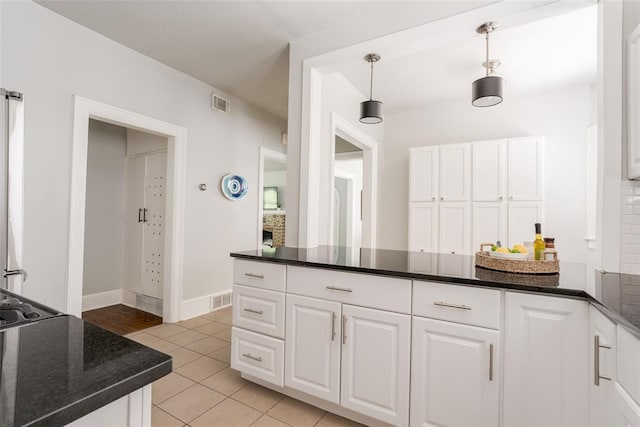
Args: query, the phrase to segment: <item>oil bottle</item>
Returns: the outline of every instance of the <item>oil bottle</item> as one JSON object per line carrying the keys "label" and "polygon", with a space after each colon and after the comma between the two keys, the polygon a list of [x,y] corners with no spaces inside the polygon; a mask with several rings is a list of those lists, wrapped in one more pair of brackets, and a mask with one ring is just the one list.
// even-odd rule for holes
{"label": "oil bottle", "polygon": [[541,260],[542,258],[542,253],[545,249],[545,243],[543,239],[542,240],[541,228],[541,224],[539,223],[535,223],[535,231],[536,237],[534,243],[534,254],[535,260]]}

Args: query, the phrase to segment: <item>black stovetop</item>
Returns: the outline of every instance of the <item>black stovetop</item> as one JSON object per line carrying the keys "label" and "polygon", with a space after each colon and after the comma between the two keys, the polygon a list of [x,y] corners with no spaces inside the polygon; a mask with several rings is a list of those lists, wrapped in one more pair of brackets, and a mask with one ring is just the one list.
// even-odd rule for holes
{"label": "black stovetop", "polygon": [[33,322],[61,315],[62,313],[56,310],[26,298],[22,296],[0,288],[0,330]]}

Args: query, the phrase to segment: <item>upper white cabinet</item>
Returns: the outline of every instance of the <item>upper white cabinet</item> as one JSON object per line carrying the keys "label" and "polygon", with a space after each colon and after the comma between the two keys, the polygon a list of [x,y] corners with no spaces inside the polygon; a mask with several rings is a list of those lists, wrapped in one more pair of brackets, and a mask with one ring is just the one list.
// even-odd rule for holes
{"label": "upper white cabinet", "polygon": [[438,176],[439,149],[436,145],[431,147],[423,147],[411,149],[410,164],[410,201],[419,202],[435,201],[439,199]]}
{"label": "upper white cabinet", "polygon": [[550,297],[506,292],[504,372],[504,404],[503,425],[511,427],[526,426],[588,426],[588,377],[587,302],[558,297]]}
{"label": "upper white cabinet", "polygon": [[440,154],[439,174],[440,180],[440,195],[439,200],[447,202],[460,201],[469,201],[469,187],[471,171],[470,166],[470,144],[463,144],[441,145],[439,150]]}
{"label": "upper white cabinet", "polygon": [[414,317],[413,322],[412,378],[411,397],[411,426],[417,427],[438,426],[456,427],[475,426],[499,426],[499,412],[500,366],[499,355],[500,335],[498,331],[450,322]]}
{"label": "upper white cabinet", "polygon": [[473,201],[480,201],[493,202],[505,200],[506,192],[507,146],[507,142],[503,140],[480,142],[472,144],[473,174],[472,186],[473,190]]}
{"label": "upper white cabinet", "polygon": [[507,234],[508,236],[509,246],[527,241],[531,241],[535,233],[534,223],[544,223],[543,218],[543,206],[542,202],[509,202],[508,207]]}
{"label": "upper white cabinet", "polygon": [[540,137],[534,138],[525,138],[509,139],[508,144],[508,201],[538,201],[543,199],[543,151],[544,139]]}

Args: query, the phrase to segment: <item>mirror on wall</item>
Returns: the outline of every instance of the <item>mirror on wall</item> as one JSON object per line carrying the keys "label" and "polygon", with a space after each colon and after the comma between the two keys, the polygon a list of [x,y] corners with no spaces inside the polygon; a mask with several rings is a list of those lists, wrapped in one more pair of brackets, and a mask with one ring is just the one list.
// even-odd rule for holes
{"label": "mirror on wall", "polygon": [[286,169],[287,167],[285,154],[262,148],[261,151],[261,162],[259,206],[258,231],[258,247],[264,249],[271,249],[285,246],[286,202],[285,198],[286,190]]}
{"label": "mirror on wall", "polygon": [[335,140],[333,208],[333,245],[345,247],[358,248],[362,247],[362,199],[363,177],[363,150],[337,135]]}

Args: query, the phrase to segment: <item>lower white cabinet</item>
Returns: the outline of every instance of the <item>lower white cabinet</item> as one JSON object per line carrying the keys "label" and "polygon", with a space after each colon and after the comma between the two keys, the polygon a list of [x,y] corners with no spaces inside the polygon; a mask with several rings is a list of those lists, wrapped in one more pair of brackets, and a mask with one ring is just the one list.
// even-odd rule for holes
{"label": "lower white cabinet", "polygon": [[151,427],[151,391],[152,385],[149,384],[78,419],[66,425],[68,427],[111,427],[115,426],[124,427]]}
{"label": "lower white cabinet", "polygon": [[519,293],[507,292],[505,301],[504,396],[504,406],[503,425],[511,427],[524,426],[583,426],[588,424],[588,357],[587,302],[560,297],[550,297]]}
{"label": "lower white cabinet", "polygon": [[402,426],[407,425],[409,416],[409,396],[411,316],[407,315],[347,305],[343,305],[342,364],[341,405],[345,407],[391,424]]}
{"label": "lower white cabinet", "polygon": [[284,344],[283,340],[278,339],[239,328],[233,326],[232,331],[231,358],[231,367],[235,369],[278,386],[284,386]]}
{"label": "lower white cabinet", "polygon": [[341,311],[340,303],[288,294],[286,308],[287,323],[286,328],[286,348],[285,385],[331,402],[338,404],[340,399]]}
{"label": "lower white cabinet", "polygon": [[616,325],[595,308],[590,305],[589,313],[589,426],[612,426],[616,425],[614,404],[615,394],[616,368]]}
{"label": "lower white cabinet", "polygon": [[481,426],[498,426],[500,403],[499,399],[500,381],[500,331],[443,321],[414,317],[413,322],[412,370],[411,375],[411,426],[429,427],[444,426],[450,427]]}
{"label": "lower white cabinet", "polygon": [[640,407],[630,395],[626,391],[621,384],[616,382],[614,386],[615,390],[614,397],[614,404],[613,411],[616,418],[613,424],[601,424],[604,425],[634,427],[640,427]]}

